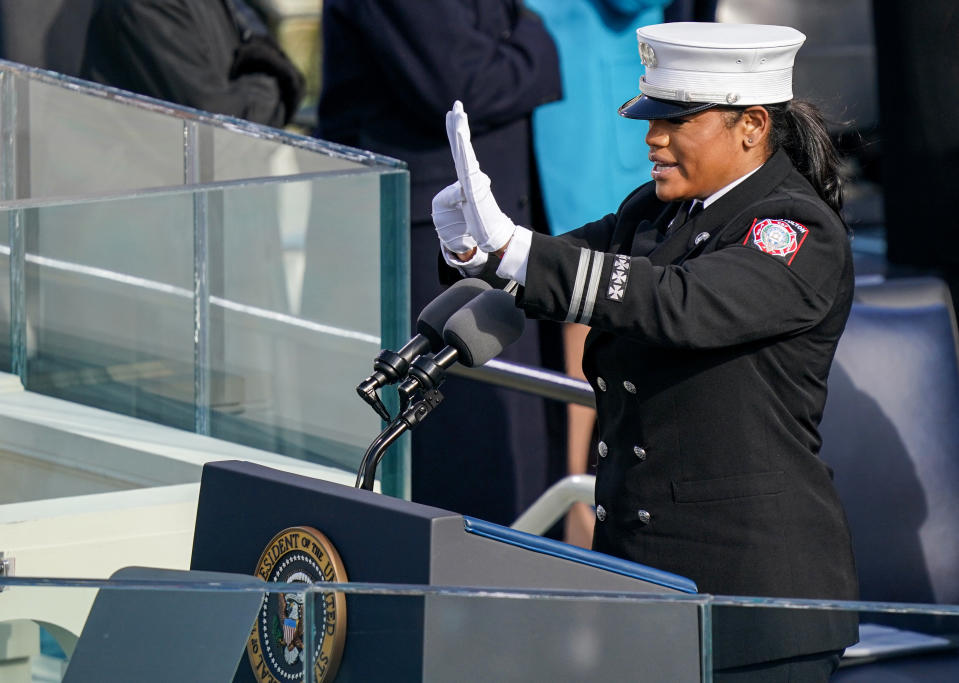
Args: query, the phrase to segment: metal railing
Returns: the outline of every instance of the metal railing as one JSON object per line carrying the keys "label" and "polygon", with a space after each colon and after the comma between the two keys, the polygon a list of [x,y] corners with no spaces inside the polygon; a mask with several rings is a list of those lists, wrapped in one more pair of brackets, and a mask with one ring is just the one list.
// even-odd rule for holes
{"label": "metal railing", "polygon": [[[595,397],[592,387],[585,381],[573,378],[565,374],[536,367],[493,359],[483,366],[472,368],[454,364],[449,370],[451,374],[559,401],[595,408]],[[565,477],[551,486],[524,512],[511,524],[512,528],[529,533],[541,535],[549,529],[577,502],[594,504],[595,476],[585,474],[579,474]]]}
{"label": "metal railing", "polygon": [[531,366],[494,359],[480,367],[470,368],[460,365],[453,365],[449,370],[450,374],[472,379],[536,395],[549,399],[595,408],[595,397],[591,386],[585,381],[572,378],[562,373]]}

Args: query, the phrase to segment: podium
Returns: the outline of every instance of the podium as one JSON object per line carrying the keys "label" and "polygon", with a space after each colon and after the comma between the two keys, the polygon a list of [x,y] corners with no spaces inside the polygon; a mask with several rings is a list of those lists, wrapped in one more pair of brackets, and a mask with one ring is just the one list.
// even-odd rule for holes
{"label": "podium", "polygon": [[[643,671],[642,681],[701,681],[701,634],[699,607],[695,600],[635,600],[624,594],[644,593],[663,598],[697,593],[694,583],[682,577],[431,507],[237,460],[204,465],[190,569],[251,574],[276,564],[263,553],[280,532],[296,527],[317,529],[335,550],[350,582],[526,590],[533,592],[519,597],[511,593],[439,591],[419,594],[348,593],[336,619],[347,626],[336,681],[571,680],[634,680]],[[270,679],[244,657],[233,681],[243,683]],[[590,591],[600,596],[536,595],[539,590]]]}

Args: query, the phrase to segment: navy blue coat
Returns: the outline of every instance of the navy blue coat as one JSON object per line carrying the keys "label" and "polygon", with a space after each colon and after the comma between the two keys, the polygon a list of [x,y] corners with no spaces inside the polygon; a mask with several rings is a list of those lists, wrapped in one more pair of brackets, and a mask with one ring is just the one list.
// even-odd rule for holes
{"label": "navy blue coat", "polygon": [[432,196],[456,179],[445,131],[445,115],[457,98],[462,101],[470,119],[474,147],[482,169],[491,177],[500,207],[518,224],[530,226],[531,167],[530,162],[530,115],[536,106],[557,99],[561,93],[557,51],[539,18],[524,9],[520,0],[325,0],[323,16],[323,83],[316,136],[407,161],[411,178],[411,216],[413,223],[429,223]]}
{"label": "navy blue coat", "polygon": [[[560,77],[555,45],[537,17],[524,9],[520,0],[325,0],[323,19],[323,80],[316,136],[400,159],[409,165],[411,188],[411,302],[413,319],[443,289],[436,272],[439,246],[430,216],[432,197],[456,178],[445,129],[445,115],[457,98],[462,101],[469,116],[474,148],[484,171],[490,176],[499,206],[518,224],[535,228],[533,205],[539,193],[531,151],[531,114],[536,106],[560,96]],[[449,378],[442,387],[446,401],[413,434],[412,499],[508,525],[546,488],[552,468],[565,465],[565,435],[548,427],[548,411],[556,409],[541,399],[459,378]],[[503,353],[504,360],[543,366],[541,326],[529,324],[522,339]]]}

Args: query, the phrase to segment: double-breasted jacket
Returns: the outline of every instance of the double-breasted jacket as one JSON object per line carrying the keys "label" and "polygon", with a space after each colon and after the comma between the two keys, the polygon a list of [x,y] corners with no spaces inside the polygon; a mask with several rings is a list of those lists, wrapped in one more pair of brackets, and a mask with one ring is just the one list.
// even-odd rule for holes
{"label": "double-breasted jacket", "polygon": [[[596,394],[599,432],[594,549],[691,577],[704,593],[809,598],[856,599],[857,582],[848,526],[828,468],[817,456],[829,368],[852,302],[853,276],[850,244],[843,222],[818,196],[781,150],[751,176],[677,228],[677,204],[658,201],[653,182],[636,189],[614,213],[557,238],[533,234],[525,283],[516,300],[529,316],[582,322],[592,327],[584,354],[584,371]],[[827,618],[794,639],[780,633],[763,648],[762,660],[841,648],[856,640],[855,618]]]}

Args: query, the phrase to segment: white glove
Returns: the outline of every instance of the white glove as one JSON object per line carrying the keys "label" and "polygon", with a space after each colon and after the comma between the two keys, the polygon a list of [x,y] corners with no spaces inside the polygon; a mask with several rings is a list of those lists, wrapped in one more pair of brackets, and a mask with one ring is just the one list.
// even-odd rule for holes
{"label": "white glove", "polygon": [[[458,181],[435,194],[432,204],[432,215],[435,228],[443,247],[442,254],[446,263],[456,269],[465,276],[473,276],[481,272],[487,260],[487,253],[477,248],[476,242],[468,232],[463,210],[465,202],[461,186]],[[463,261],[454,254],[464,255],[475,250],[473,256],[467,261]]]}
{"label": "white glove", "polygon": [[499,208],[490,190],[490,178],[481,171],[471,143],[468,119],[461,102],[457,100],[446,116],[446,127],[457,175],[465,200],[463,211],[468,230],[481,250],[485,252],[495,252],[507,244],[517,227]]}
{"label": "white glove", "polygon": [[475,239],[469,234],[463,211],[465,201],[460,183],[458,182],[448,186],[435,195],[432,201],[432,218],[439,240],[446,249],[456,254],[464,254],[477,247]]}

